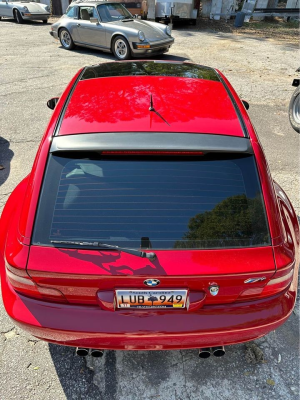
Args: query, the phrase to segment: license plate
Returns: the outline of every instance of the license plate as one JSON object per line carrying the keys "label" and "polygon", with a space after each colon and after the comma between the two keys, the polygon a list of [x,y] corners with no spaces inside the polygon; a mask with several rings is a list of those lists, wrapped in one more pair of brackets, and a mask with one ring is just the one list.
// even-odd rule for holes
{"label": "license plate", "polygon": [[187,294],[187,290],[117,290],[116,293],[117,304],[117,308],[126,309],[158,309],[156,308],[180,309],[185,308],[186,304]]}

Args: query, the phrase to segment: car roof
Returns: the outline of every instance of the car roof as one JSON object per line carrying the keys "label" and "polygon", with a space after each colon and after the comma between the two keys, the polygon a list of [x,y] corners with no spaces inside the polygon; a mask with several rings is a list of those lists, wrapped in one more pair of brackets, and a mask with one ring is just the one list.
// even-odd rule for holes
{"label": "car roof", "polygon": [[56,135],[64,135],[88,133],[115,132],[174,132],[214,134],[245,137],[244,131],[229,92],[217,71],[211,68],[190,63],[157,61],[147,61],[111,62],[85,68],[80,75],[76,84],[73,88],[57,127]]}
{"label": "car roof", "polygon": [[69,5],[72,6],[78,5],[91,6],[95,6],[95,7],[100,4],[112,4],[110,3],[117,4],[123,4],[119,2],[118,2],[103,0],[94,0],[96,1],[91,0],[87,1],[83,0],[75,0]]}

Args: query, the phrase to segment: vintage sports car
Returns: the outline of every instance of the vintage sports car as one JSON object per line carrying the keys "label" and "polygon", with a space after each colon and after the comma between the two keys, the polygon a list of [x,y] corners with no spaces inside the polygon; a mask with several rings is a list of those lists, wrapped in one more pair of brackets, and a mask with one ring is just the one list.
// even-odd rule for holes
{"label": "vintage sports car", "polygon": [[14,18],[17,23],[21,24],[27,20],[41,20],[45,23],[47,23],[50,16],[50,9],[48,5],[40,3],[23,0],[22,1],[18,0],[0,0],[0,18],[5,17]]}
{"label": "vintage sports car", "polygon": [[66,14],[61,17],[57,22],[52,25],[50,33],[55,39],[59,39],[63,47],[69,50],[73,49],[75,45],[93,48],[108,52],[112,52],[118,60],[124,60],[134,57],[145,57],[164,53],[168,52],[175,39],[171,35],[171,30],[169,26],[153,22],[136,19],[122,4],[101,1],[97,2],[73,2],[67,10]]}
{"label": "vintage sports car", "polygon": [[59,344],[77,347],[77,354],[86,355],[91,348],[93,355],[102,355],[104,349],[145,350],[199,348],[201,357],[224,355],[224,345],[254,340],[277,328],[289,318],[295,304],[299,261],[299,227],[295,212],[283,189],[272,179],[263,151],[243,103],[222,73],[214,69],[190,63],[154,61],[128,61],[106,63],[83,68],[74,77],[59,100],[51,99],[47,104],[55,110],[41,143],[31,172],[13,191],[6,204],[0,220],[0,268],[3,300],[7,312],[17,325],[40,339]]}

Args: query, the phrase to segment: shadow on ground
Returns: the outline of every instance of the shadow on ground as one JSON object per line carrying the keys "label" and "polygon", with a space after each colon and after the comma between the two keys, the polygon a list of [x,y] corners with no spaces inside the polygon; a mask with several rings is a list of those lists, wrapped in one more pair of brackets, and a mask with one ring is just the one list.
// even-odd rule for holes
{"label": "shadow on ground", "polygon": [[1,187],[8,178],[10,173],[10,163],[14,155],[13,151],[9,148],[11,144],[7,140],[0,136],[0,185]]}

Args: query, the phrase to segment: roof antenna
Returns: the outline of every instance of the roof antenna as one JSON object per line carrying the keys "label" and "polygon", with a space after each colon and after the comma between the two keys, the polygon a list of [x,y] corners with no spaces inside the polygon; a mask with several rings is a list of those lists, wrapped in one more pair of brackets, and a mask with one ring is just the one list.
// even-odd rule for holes
{"label": "roof antenna", "polygon": [[153,101],[152,94],[150,94],[150,104],[149,111],[151,111],[155,112],[155,114],[159,116],[169,127],[171,125],[161,116],[159,112],[156,111],[153,105]]}
{"label": "roof antenna", "polygon": [[153,106],[153,103],[152,94],[150,94],[150,104],[149,111],[154,111],[155,113],[155,110]]}

